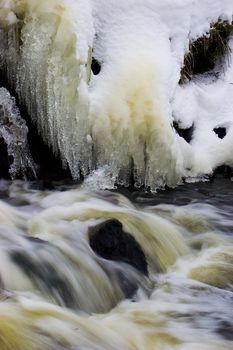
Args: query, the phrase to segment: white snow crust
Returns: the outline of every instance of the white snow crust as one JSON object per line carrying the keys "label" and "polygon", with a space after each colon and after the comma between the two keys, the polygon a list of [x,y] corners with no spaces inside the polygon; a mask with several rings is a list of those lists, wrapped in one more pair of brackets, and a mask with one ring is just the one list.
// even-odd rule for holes
{"label": "white snow crust", "polygon": [[[213,80],[203,75],[183,85],[179,85],[180,73],[189,44],[209,32],[211,24],[220,19],[231,23],[233,14],[233,0],[48,0],[4,0],[0,6],[1,40],[0,49],[1,63],[7,70],[10,82],[17,85],[18,92],[47,143],[62,156],[64,165],[68,164],[74,178],[85,177],[91,172],[107,166],[119,184],[127,185],[133,175],[136,187],[144,185],[154,190],[165,185],[174,186],[180,182],[182,178],[200,177],[206,174],[211,174],[216,167],[225,164],[233,166],[233,35],[229,44],[231,51],[225,61],[223,70],[218,78]],[[173,121],[177,121],[183,128],[194,127],[192,139],[189,144],[176,133],[172,126]],[[95,76],[91,71],[91,59],[92,55],[101,64],[101,72]],[[226,128],[226,136],[221,140],[214,131],[215,128]],[[20,34],[22,45],[19,49],[18,25],[18,21],[23,26]]]}

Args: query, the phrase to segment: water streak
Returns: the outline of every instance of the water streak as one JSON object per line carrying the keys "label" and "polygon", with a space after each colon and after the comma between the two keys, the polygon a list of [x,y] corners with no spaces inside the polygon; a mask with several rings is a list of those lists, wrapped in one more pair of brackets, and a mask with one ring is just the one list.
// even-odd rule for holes
{"label": "water streak", "polygon": [[[1,286],[0,320],[0,345],[3,350],[24,350],[35,349],[39,350],[108,349],[116,350],[120,348],[129,350],[172,349],[182,350],[232,348],[232,301],[233,240],[230,234],[232,219],[226,220],[222,211],[209,204],[193,204],[176,207],[172,205],[136,205],[121,194],[109,192],[90,192],[78,187],[71,188],[64,191],[40,191],[20,182],[8,183],[1,181],[1,212],[5,213],[1,218],[0,250],[1,262],[0,266]],[[148,276],[143,274],[129,263],[103,258],[90,247],[90,239],[99,227],[111,219],[122,223],[124,232],[130,234],[138,243],[145,255],[148,266]],[[226,232],[221,231],[221,227],[225,227]]]}

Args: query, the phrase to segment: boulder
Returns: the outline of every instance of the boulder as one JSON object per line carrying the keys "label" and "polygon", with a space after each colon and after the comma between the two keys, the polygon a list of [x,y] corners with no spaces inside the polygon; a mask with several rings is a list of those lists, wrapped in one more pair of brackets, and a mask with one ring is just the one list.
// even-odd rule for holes
{"label": "boulder", "polygon": [[111,219],[97,226],[94,230],[89,233],[90,241],[90,245],[94,252],[100,256],[106,259],[110,260],[123,262],[128,264],[132,266],[144,275],[148,275],[147,263],[145,255],[142,249],[138,243],[133,236],[129,233],[124,231],[122,223],[115,219]]}

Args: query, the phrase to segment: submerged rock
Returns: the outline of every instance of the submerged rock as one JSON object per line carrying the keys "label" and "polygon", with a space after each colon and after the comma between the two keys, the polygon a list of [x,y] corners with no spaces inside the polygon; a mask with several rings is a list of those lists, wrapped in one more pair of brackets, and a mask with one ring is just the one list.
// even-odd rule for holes
{"label": "submerged rock", "polygon": [[90,244],[91,248],[95,251],[95,253],[106,259],[110,260],[119,261],[129,264],[142,273],[146,275],[148,274],[146,257],[143,251],[140,246],[137,242],[132,235],[124,231],[122,224],[118,220],[112,219],[101,224],[95,228],[94,232],[90,232]]}
{"label": "submerged rock", "polygon": [[[58,303],[63,304],[70,308],[77,306],[77,303],[75,299],[75,292],[72,286],[69,282],[68,278],[60,274],[56,267],[47,261],[38,261],[38,258],[25,253],[24,251],[16,250],[11,253],[11,258],[14,263],[20,268],[37,287],[39,290],[43,290],[55,299]],[[33,241],[37,244],[47,244],[42,241]]]}
{"label": "submerged rock", "polygon": [[[96,256],[90,249],[87,243],[81,240],[76,243],[70,236],[71,240],[67,239],[66,244],[46,241],[38,237],[27,236],[23,236],[5,251],[1,247],[2,259],[6,262],[0,269],[0,290],[3,285],[8,290],[17,290],[22,291],[28,288],[32,291],[36,291],[40,295],[58,305],[77,310],[81,310],[90,313],[101,313],[109,311],[125,298],[138,298],[136,293],[139,288],[144,293],[149,293],[151,287],[150,283],[146,277],[130,266],[123,265],[117,262],[102,259]],[[13,281],[8,281],[9,267],[11,268],[11,275],[14,276]],[[19,280],[16,286],[14,278]]]}
{"label": "submerged rock", "polygon": [[216,328],[216,332],[222,336],[224,338],[230,341],[233,341],[233,324],[226,320],[221,320],[217,329]]}

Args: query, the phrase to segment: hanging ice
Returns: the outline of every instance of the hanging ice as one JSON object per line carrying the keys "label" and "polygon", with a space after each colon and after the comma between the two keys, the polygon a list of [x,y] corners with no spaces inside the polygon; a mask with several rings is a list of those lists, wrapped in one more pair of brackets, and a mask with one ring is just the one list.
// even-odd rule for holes
{"label": "hanging ice", "polygon": [[[49,1],[23,0],[4,0],[1,5],[0,21],[2,26],[0,41],[1,66],[14,86],[45,140],[62,159],[64,166],[68,165],[74,178],[85,177],[94,170],[107,166],[118,184],[127,185],[133,177],[136,186],[144,185],[152,190],[165,185],[174,186],[184,177],[197,176],[211,173],[214,168],[222,164],[233,165],[233,97],[232,33],[228,33],[228,54],[221,58],[221,71],[213,70],[207,74],[196,74],[196,78],[183,84],[179,84],[188,73],[183,67],[190,44],[203,36],[208,37],[214,23],[222,22],[231,24],[233,9],[232,0],[183,0],[118,0],[53,0]],[[191,142],[187,143],[173,128],[174,121],[184,129],[193,128]],[[217,132],[224,128],[226,136],[219,139]]]}
{"label": "hanging ice", "polygon": [[14,98],[10,96],[9,92],[4,88],[0,88],[0,139],[2,138],[7,146],[8,157],[12,157],[13,160],[9,170],[10,175],[13,180],[18,174],[26,178],[29,174],[36,178],[36,168],[30,153],[27,141],[27,137],[28,129],[24,120],[22,119],[16,106]]}

